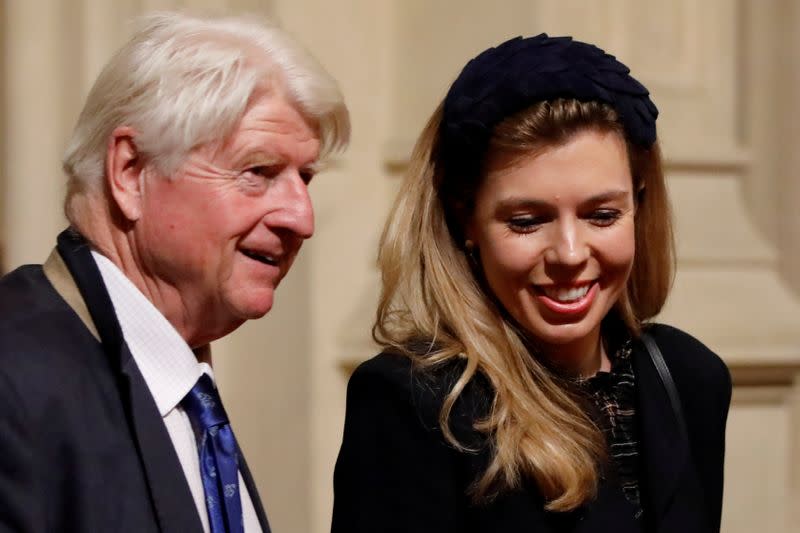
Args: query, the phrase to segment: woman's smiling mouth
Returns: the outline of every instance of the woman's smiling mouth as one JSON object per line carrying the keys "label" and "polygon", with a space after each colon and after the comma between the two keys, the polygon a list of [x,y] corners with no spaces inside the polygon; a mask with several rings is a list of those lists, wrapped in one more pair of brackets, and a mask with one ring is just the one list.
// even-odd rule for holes
{"label": "woman's smiling mouth", "polygon": [[538,300],[549,310],[560,315],[567,315],[580,314],[584,312],[590,307],[598,292],[599,288],[598,280],[593,281],[576,285],[534,285],[535,292]]}

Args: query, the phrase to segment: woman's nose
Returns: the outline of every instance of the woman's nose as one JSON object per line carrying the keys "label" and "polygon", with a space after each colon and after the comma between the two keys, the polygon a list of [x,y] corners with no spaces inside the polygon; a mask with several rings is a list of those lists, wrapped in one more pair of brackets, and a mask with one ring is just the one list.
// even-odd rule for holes
{"label": "woman's nose", "polygon": [[578,222],[573,220],[559,222],[554,228],[548,248],[545,254],[545,260],[550,263],[555,265],[572,266],[578,266],[584,263],[589,257],[589,248]]}

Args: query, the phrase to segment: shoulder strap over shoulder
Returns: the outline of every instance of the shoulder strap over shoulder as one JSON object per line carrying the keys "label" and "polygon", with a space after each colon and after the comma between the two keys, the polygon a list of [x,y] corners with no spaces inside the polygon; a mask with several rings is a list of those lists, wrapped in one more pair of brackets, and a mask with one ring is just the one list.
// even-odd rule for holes
{"label": "shoulder strap over shoulder", "polygon": [[681,439],[688,444],[688,432],[680,399],[677,389],[668,367],[665,361],[662,353],[654,339],[648,333],[642,332],[641,338],[659,375],[661,381],[667,393],[681,433]]}

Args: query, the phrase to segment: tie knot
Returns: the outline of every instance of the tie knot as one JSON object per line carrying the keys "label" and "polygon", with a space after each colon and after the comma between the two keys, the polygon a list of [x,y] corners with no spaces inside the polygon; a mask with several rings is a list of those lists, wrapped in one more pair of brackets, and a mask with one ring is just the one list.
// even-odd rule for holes
{"label": "tie knot", "polygon": [[201,375],[196,384],[184,398],[181,403],[188,415],[195,430],[207,430],[224,424],[228,424],[228,419],[218,393],[210,377],[205,373]]}

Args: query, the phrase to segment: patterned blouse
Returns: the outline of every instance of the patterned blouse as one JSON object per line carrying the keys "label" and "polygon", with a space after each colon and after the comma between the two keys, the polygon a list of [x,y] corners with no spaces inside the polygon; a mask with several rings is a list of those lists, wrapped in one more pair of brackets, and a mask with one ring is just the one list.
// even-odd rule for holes
{"label": "patterned blouse", "polygon": [[622,343],[611,358],[611,372],[598,372],[595,376],[578,382],[581,389],[585,391],[596,409],[595,419],[606,437],[612,466],[616,473],[616,478],[627,499],[635,508],[635,517],[640,520],[643,513],[640,500],[639,477],[639,445],[635,417],[635,379],[631,360],[632,342],[630,339]]}

